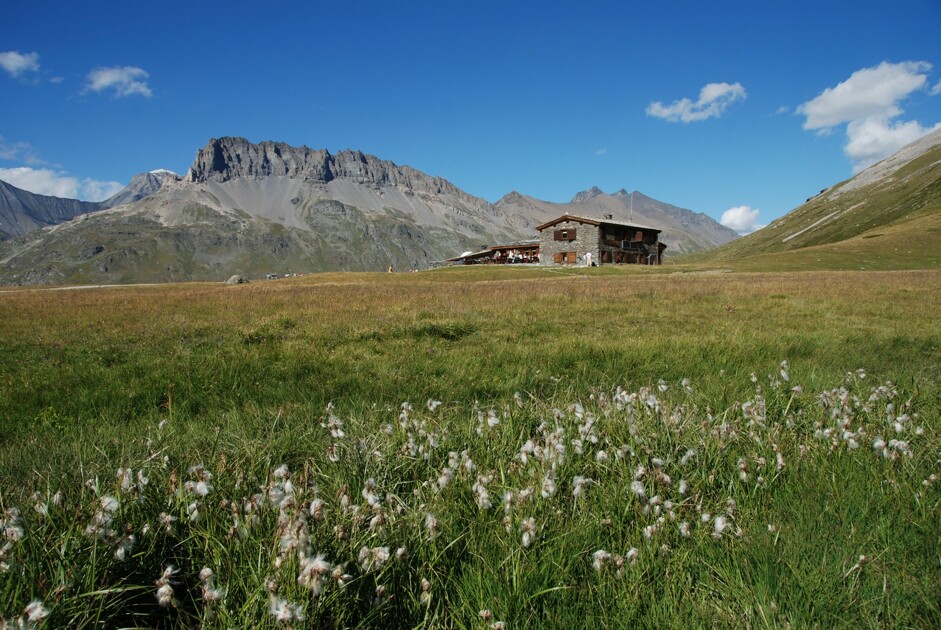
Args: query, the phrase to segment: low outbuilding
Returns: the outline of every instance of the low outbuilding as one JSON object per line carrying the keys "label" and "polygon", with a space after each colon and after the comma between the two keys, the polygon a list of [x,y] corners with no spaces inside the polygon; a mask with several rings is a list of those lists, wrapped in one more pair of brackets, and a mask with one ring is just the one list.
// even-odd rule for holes
{"label": "low outbuilding", "polygon": [[502,264],[525,263],[539,263],[539,240],[530,240],[512,244],[491,246],[476,252],[465,252],[458,256],[444,261],[451,264]]}

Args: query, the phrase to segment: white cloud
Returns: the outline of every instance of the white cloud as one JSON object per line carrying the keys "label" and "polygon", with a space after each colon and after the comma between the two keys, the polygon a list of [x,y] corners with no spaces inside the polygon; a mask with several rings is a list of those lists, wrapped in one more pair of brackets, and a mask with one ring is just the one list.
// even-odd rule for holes
{"label": "white cloud", "polygon": [[675,101],[670,105],[664,105],[660,102],[652,102],[647,108],[646,113],[650,116],[664,119],[673,122],[682,122],[686,123],[704,120],[715,117],[719,117],[728,106],[737,101],[745,99],[747,95],[745,88],[739,83],[730,84],[726,83],[709,83],[701,89],[698,101],[694,102],[687,98]]}
{"label": "white cloud", "polygon": [[14,168],[0,168],[0,179],[25,190],[38,194],[49,195],[58,197],[77,198],[79,184],[78,179],[50,169],[35,169],[27,167],[16,167]]}
{"label": "white cloud", "polygon": [[100,181],[87,178],[80,179],[61,171],[56,171],[49,169],[35,169],[27,167],[17,167],[13,168],[0,168],[0,179],[11,184],[16,187],[38,194],[67,198],[80,199],[88,201],[102,201],[124,188],[120,183],[111,181]]}
{"label": "white cloud", "polygon": [[34,166],[39,165],[48,166],[49,164],[40,158],[33,147],[29,143],[20,141],[11,144],[6,142],[4,137],[0,134],[0,159],[10,161],[16,161]]}
{"label": "white cloud", "polygon": [[152,92],[146,81],[149,77],[149,73],[140,68],[129,66],[124,67],[96,68],[87,75],[86,90],[96,92],[112,91],[115,97],[125,97],[135,95],[150,97]]}
{"label": "white cloud", "polygon": [[40,67],[39,62],[39,56],[37,52],[27,53],[21,53],[17,51],[7,51],[0,53],[0,66],[12,76],[17,77],[25,73],[39,71]]}
{"label": "white cloud", "polygon": [[104,181],[94,180],[90,178],[83,178],[81,182],[81,192],[79,198],[84,200],[93,201],[102,201],[114,195],[123,189],[125,185],[112,181]]}
{"label": "white cloud", "polygon": [[878,117],[872,117],[850,122],[847,127],[848,140],[843,152],[853,163],[854,174],[897,152],[901,148],[917,140],[926,134],[941,127],[941,123],[931,128],[926,128],[916,121],[900,122],[894,123]]}
{"label": "white cloud", "polygon": [[750,206],[744,205],[731,208],[723,212],[720,221],[721,224],[741,234],[748,234],[760,229],[765,226],[758,223],[760,210],[751,208]]}
{"label": "white cloud", "polygon": [[603,155],[607,154],[608,150],[607,148],[600,148],[594,153],[598,156],[603,156]]}
{"label": "white cloud", "polygon": [[941,94],[941,81],[940,81],[934,85],[930,92],[931,95],[933,96]]}
{"label": "white cloud", "polygon": [[899,102],[913,92],[924,87],[927,81],[927,73],[933,68],[928,62],[910,62],[894,63],[883,62],[877,66],[856,71],[850,77],[833,88],[828,88],[815,98],[801,105],[797,111],[807,117],[803,126],[807,130],[824,129],[868,117],[892,118],[902,113]]}
{"label": "white cloud", "polygon": [[[834,87],[825,89],[820,95],[798,107],[797,112],[805,116],[804,129],[828,133],[838,126],[846,124],[847,141],[843,153],[852,161],[854,174],[887,157],[937,127],[924,127],[917,121],[900,121],[896,120],[904,111],[901,106],[902,101],[916,91],[926,89],[932,64],[922,61],[907,61],[899,63],[884,62],[876,66],[856,71],[846,80]],[[929,91],[933,95],[941,92],[936,86]]]}

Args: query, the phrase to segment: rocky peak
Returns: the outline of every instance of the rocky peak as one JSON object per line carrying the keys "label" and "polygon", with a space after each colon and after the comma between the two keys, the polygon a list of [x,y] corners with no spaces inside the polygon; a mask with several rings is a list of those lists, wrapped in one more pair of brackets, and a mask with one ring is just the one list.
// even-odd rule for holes
{"label": "rocky peak", "polygon": [[160,169],[160,170],[143,173],[134,176],[127,186],[113,196],[102,202],[102,206],[106,208],[132,203],[149,196],[160,190],[166,180],[178,180],[179,176],[171,171]]}
{"label": "rocky peak", "polygon": [[199,150],[186,178],[189,182],[223,182],[242,177],[253,178],[272,176],[285,176],[311,183],[324,184],[339,178],[376,187],[391,186],[434,195],[445,194],[471,199],[468,195],[444,179],[430,176],[410,167],[396,164],[356,150],[346,150],[333,154],[326,150],[314,150],[305,146],[295,147],[280,142],[266,141],[255,143],[239,137],[224,137],[210,140],[205,147]]}
{"label": "rocky peak", "polygon": [[585,191],[580,192],[575,195],[570,203],[577,204],[584,203],[597,196],[605,194],[604,192],[594,185],[593,187]]}
{"label": "rocky peak", "polygon": [[284,176],[317,186],[322,186],[336,180],[346,181],[375,190],[393,186],[408,194],[414,194],[424,198],[445,197],[458,207],[470,207],[491,214],[496,212],[494,206],[485,200],[468,194],[443,178],[431,176],[409,166],[399,166],[392,162],[355,150],[344,150],[332,155],[328,150],[314,150],[305,146],[294,147],[284,143],[268,141],[253,143],[240,137],[225,137],[211,140],[199,151],[185,178],[189,183],[224,182],[240,178],[257,179],[272,176]]}
{"label": "rocky peak", "polygon": [[526,199],[523,195],[516,191],[512,191],[508,193],[496,202],[496,205],[515,204],[526,204]]}
{"label": "rocky peak", "polygon": [[223,182],[242,177],[285,176],[323,182],[330,181],[333,177],[328,166],[328,161],[331,157],[327,151],[314,151],[305,146],[293,147],[283,143],[268,141],[255,144],[242,137],[211,138],[206,146],[198,151],[194,162],[187,175],[187,180],[195,182],[215,181]]}

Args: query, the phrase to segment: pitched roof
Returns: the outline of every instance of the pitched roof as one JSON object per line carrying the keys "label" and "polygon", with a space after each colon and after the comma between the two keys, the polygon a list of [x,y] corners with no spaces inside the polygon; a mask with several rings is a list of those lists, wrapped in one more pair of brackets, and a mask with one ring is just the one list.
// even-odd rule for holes
{"label": "pitched roof", "polygon": [[565,214],[541,225],[535,227],[535,229],[540,232],[545,229],[564,221],[572,221],[596,226],[607,225],[612,225],[624,227],[629,227],[659,232],[663,232],[661,229],[629,222],[620,221],[608,219],[603,219]]}

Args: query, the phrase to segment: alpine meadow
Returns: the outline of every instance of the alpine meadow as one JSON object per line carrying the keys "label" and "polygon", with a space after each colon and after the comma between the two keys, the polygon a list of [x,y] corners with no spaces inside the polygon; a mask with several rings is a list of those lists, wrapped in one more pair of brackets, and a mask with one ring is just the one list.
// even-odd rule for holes
{"label": "alpine meadow", "polygon": [[751,2],[277,2],[47,3],[5,2],[0,17],[0,630],[102,629],[459,630],[941,629],[941,1]]}
{"label": "alpine meadow", "polygon": [[941,272],[927,271],[724,274],[655,270],[506,268],[453,268],[416,274],[325,274],[235,286],[201,284],[61,290],[14,290],[0,294],[3,360],[0,471],[4,532],[0,594],[5,609],[53,626],[294,627],[443,627],[936,626],[939,619],[940,327],[936,312]]}

